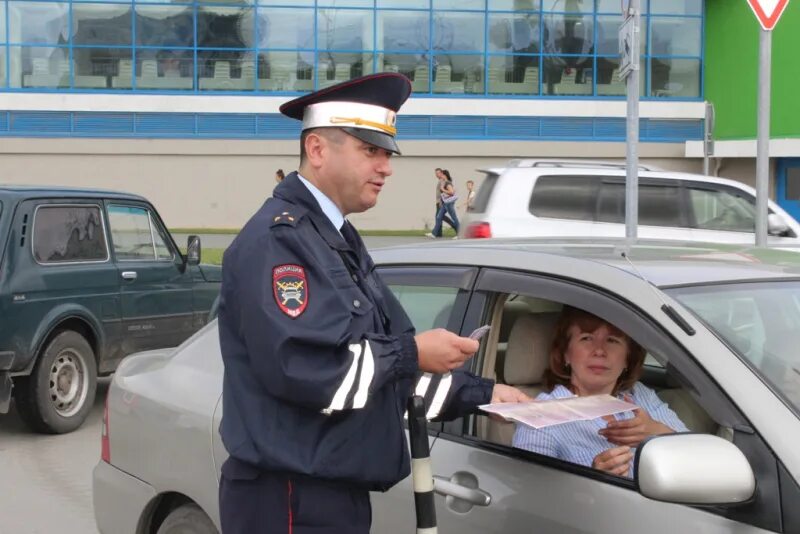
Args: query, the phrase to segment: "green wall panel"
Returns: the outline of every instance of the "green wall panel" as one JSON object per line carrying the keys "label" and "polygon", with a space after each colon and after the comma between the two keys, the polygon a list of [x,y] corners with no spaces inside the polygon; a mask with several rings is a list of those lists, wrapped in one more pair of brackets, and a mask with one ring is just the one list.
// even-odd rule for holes
{"label": "green wall panel", "polygon": [[[716,121],[714,135],[717,140],[755,138],[757,134],[757,92],[759,36],[760,26],[746,0],[706,0],[705,98],[715,105]],[[800,137],[800,53],[800,2],[795,0],[789,4],[772,35],[772,72],[771,137]]]}

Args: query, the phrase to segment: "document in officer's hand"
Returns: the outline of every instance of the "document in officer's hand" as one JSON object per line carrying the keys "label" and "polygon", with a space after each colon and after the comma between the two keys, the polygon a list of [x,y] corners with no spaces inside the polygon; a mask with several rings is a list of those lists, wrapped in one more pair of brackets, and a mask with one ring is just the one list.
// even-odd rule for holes
{"label": "document in officer's hand", "polygon": [[594,419],[600,417],[633,410],[639,408],[634,404],[618,399],[610,395],[596,395],[580,397],[576,396],[568,398],[518,403],[500,403],[490,404],[479,406],[484,411],[496,414],[507,420],[516,421],[537,429],[569,422]]}

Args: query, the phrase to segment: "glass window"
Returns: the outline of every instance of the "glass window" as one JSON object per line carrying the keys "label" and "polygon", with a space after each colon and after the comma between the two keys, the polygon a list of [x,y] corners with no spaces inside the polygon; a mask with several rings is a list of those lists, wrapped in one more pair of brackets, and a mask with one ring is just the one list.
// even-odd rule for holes
{"label": "glass window", "polygon": [[669,14],[702,15],[702,0],[650,0],[650,8],[652,13],[665,14]]}
{"label": "glass window", "polygon": [[[160,89],[165,90],[192,90],[194,86],[194,65],[193,50],[168,49],[164,50],[154,49],[136,49],[136,88],[152,90]],[[206,60],[215,55],[222,53],[215,51],[203,51],[198,53],[198,64],[202,65],[205,71],[213,72],[213,63],[206,64]],[[119,84],[125,84],[130,66],[126,60],[120,60],[120,75]]]}
{"label": "glass window", "polygon": [[484,93],[483,72],[483,55],[470,55],[440,54],[434,56],[433,93]]}
{"label": "glass window", "polygon": [[593,47],[593,16],[582,14],[553,14],[544,17],[543,51],[548,54],[586,54],[591,52]]}
{"label": "glass window", "polygon": [[147,209],[137,207],[113,205],[108,208],[109,220],[116,259],[125,261],[140,260],[170,259],[171,255],[162,231],[154,225]]}
{"label": "glass window", "polygon": [[373,7],[373,0],[318,0],[317,5],[321,7]]}
{"label": "glass window", "polygon": [[73,43],[77,45],[132,45],[132,33],[131,6],[122,4],[88,4],[74,3],[72,9],[72,27]]}
{"label": "glass window", "polygon": [[315,82],[314,71],[314,52],[307,52],[260,51],[258,55],[257,65],[258,79],[258,89],[268,91],[313,91]]}
{"label": "glass window", "polygon": [[10,86],[20,88],[66,88],[70,86],[70,65],[67,48],[41,47],[10,47],[9,53],[10,59]]}
{"label": "glass window", "polygon": [[488,44],[490,52],[529,53],[538,53],[540,43],[540,22],[538,14],[503,13],[489,14],[489,35]]}
{"label": "glass window", "polygon": [[653,58],[649,59],[652,97],[700,97],[701,64],[700,60],[686,59]]}
{"label": "glass window", "polygon": [[6,12],[5,8],[0,9],[0,43],[6,43]]}
{"label": "glass window", "polygon": [[421,11],[398,11],[386,10],[377,12],[378,19],[377,24],[377,43],[378,49],[396,51],[417,51],[428,50],[430,46],[430,19],[429,12]]}
{"label": "glass window", "polygon": [[639,225],[680,227],[686,226],[681,207],[680,187],[665,184],[658,185],[639,184]]}
{"label": "glass window", "polygon": [[[123,64],[131,65],[131,48],[125,48],[120,49],[100,47],[75,47],[73,51],[74,67],[74,87],[85,89],[131,88],[131,76],[124,77],[124,69],[120,69]],[[126,84],[122,84],[122,75]]]}
{"label": "glass window", "polygon": [[600,194],[598,195],[596,221],[608,223],[624,223],[625,219],[625,183],[603,182],[600,188]]}
{"label": "glass window", "polygon": [[546,93],[553,95],[591,95],[592,91],[592,57],[544,57],[544,80]]}
{"label": "glass window", "polygon": [[100,207],[96,206],[40,206],[35,213],[33,236],[33,250],[36,261],[44,263],[94,261],[103,261],[108,258],[108,254]]}
{"label": "glass window", "polygon": [[700,56],[701,52],[702,30],[702,20],[698,18],[685,18],[671,17],[665,18],[651,17],[651,34],[650,55],[675,55]]}
{"label": "glass window", "polygon": [[698,188],[689,186],[689,192],[690,206],[692,210],[696,227],[702,229],[747,232],[755,232],[755,208],[751,200],[735,195],[723,190]]}
{"label": "glass window", "polygon": [[[596,89],[598,96],[622,96],[626,95],[626,87],[627,81],[619,79],[619,57],[598,57],[596,61],[597,70]],[[646,78],[644,74],[646,63],[643,57],[640,61],[640,74],[639,79],[640,91],[640,95],[644,95]]]}
{"label": "glass window", "polygon": [[211,48],[247,48],[253,46],[255,42],[253,31],[254,26],[253,7],[238,7],[208,6],[199,7],[197,15],[197,46]]}
{"label": "glass window", "polygon": [[788,167],[786,170],[786,187],[785,198],[788,200],[800,200],[800,167]]}
{"label": "glass window", "polygon": [[0,87],[5,87],[7,82],[6,63],[6,46],[0,46]]}
{"label": "glass window", "polygon": [[[619,15],[599,15],[597,18],[597,25],[595,30],[596,46],[597,53],[601,55],[619,55],[619,49],[618,34],[622,19]],[[645,54],[647,34],[647,27],[646,20],[642,19],[640,26],[640,54]]]}
{"label": "glass window", "polygon": [[9,21],[8,19],[9,42],[31,44],[60,44],[68,42],[69,34],[69,4],[57,2],[7,2]]}
{"label": "glass window", "polygon": [[265,5],[276,6],[309,6],[313,7],[315,4],[315,0],[259,0],[259,4]]}
{"label": "glass window", "polygon": [[523,95],[534,95],[539,93],[539,56],[529,56],[511,55],[497,56],[491,55],[488,59],[489,63],[488,76],[488,93],[493,94]]}
{"label": "glass window", "polygon": [[538,11],[540,8],[540,0],[488,0],[488,8],[491,12],[493,10],[504,11]]}
{"label": "glass window", "polygon": [[337,9],[318,9],[318,49],[323,50],[373,50],[373,10]]}
{"label": "glass window", "polygon": [[330,86],[357,77],[373,73],[373,54],[364,52],[338,52],[334,53],[328,52],[320,52],[318,66],[318,88]]}
{"label": "glass window", "polygon": [[[172,5],[159,6],[147,5],[136,5],[136,44],[146,46],[173,47],[194,47],[194,23],[192,6]],[[200,18],[205,21],[205,17]]]}
{"label": "glass window", "polygon": [[433,50],[438,51],[483,51],[485,31],[483,14],[452,12],[435,12],[433,24]]}
{"label": "glass window", "polygon": [[[198,51],[198,86],[201,91],[252,91],[256,89],[256,65],[254,52],[246,50],[222,50],[208,51]],[[164,67],[164,76],[180,76],[183,71],[180,68],[180,60],[168,59]],[[178,69],[171,74],[166,69],[172,66]],[[186,78],[188,82],[192,78]]]}
{"label": "glass window", "polygon": [[588,176],[542,176],[537,179],[534,187],[529,206],[529,210],[534,216],[541,217],[590,221],[594,219],[594,208],[597,196],[597,188],[600,180],[596,177]]}
{"label": "glass window", "polygon": [[314,49],[314,9],[306,9],[259,8],[257,31],[259,48],[270,49]]}
{"label": "glass window", "polygon": [[376,4],[378,8],[387,7],[407,8],[411,9],[415,8],[422,9],[426,9],[430,7],[430,0],[377,0]]}
{"label": "glass window", "polygon": [[723,338],[744,359],[785,398],[796,413],[800,414],[800,353],[796,350],[800,343],[800,284],[795,281],[777,281],[773,282],[719,285],[710,287],[695,287],[667,290],[679,301],[690,309]]}
{"label": "glass window", "polygon": [[485,10],[485,0],[432,0],[432,7],[435,9],[447,9],[470,10]]}
{"label": "glass window", "polygon": [[411,80],[412,84],[412,91],[418,93],[422,92],[426,93],[430,91],[430,76],[429,59],[427,53],[418,53],[414,54],[404,53],[385,53],[378,56],[377,72],[398,72],[403,74]]}
{"label": "glass window", "polygon": [[410,319],[415,329],[419,332],[435,328],[446,328],[458,293],[458,288],[442,287],[431,287],[400,285],[389,285],[389,288],[400,302]]}

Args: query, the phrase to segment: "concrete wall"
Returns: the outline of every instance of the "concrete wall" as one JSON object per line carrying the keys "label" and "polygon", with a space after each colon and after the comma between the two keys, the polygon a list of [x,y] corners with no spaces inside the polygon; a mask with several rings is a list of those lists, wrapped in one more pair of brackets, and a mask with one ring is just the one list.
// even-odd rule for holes
{"label": "concrete wall", "polygon": [[[0,144],[1,183],[92,187],[127,191],[143,195],[153,202],[169,227],[239,228],[272,192],[276,168],[283,168],[287,173],[296,168],[299,150],[297,141],[52,139],[8,138]],[[479,183],[483,175],[475,169],[502,165],[511,158],[536,157],[611,159],[622,160],[626,151],[623,143],[442,141],[405,141],[400,144],[405,155],[393,159],[394,174],[389,179],[377,207],[363,214],[354,215],[350,218],[360,229],[420,229],[433,226],[435,181],[433,170],[437,167],[449,168],[460,194],[465,191],[465,181],[472,179]],[[684,158],[684,144],[652,143],[639,145],[641,161],[672,170],[700,172],[702,160]],[[750,183],[748,169],[734,171]],[[733,171],[741,166],[731,163]]]}

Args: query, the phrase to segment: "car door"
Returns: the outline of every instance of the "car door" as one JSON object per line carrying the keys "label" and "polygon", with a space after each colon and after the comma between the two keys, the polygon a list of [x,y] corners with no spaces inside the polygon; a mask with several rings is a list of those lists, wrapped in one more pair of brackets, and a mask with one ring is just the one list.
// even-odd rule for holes
{"label": "car door", "polygon": [[181,256],[150,207],[146,203],[108,201],[107,209],[113,252],[121,283],[120,290],[125,353],[158,348],[176,346],[191,335],[195,329],[193,317],[192,273],[186,267]]}
{"label": "car door", "polygon": [[[753,532],[780,531],[780,499],[775,458],[724,393],[693,363],[692,356],[629,305],[598,289],[535,275],[489,270],[480,273],[461,333],[489,321],[499,331],[509,331],[501,322],[511,303],[529,302],[525,315],[553,314],[553,308],[566,304],[579,307],[613,322],[640,342],[662,361],[662,371],[671,375],[648,385],[656,389],[677,379],[685,386],[678,391],[715,422],[714,428],[730,437],[748,458],[756,474],[759,491],[753,503],[740,507],[695,507],[659,502],[644,497],[638,492],[635,480],[612,476],[593,469],[511,447],[512,430],[479,415],[446,425],[436,438],[431,451],[432,470],[437,480],[436,510],[440,531],[467,534],[579,533],[700,532]],[[489,341],[475,360],[475,371],[485,376],[512,381],[510,359],[516,340],[513,328],[507,341],[500,336]],[[496,357],[505,342],[505,357]],[[649,293],[642,298],[657,298]]]}
{"label": "car door", "polygon": [[[470,291],[478,269],[467,267],[454,267],[416,266],[414,267],[389,267],[379,268],[379,274],[402,305],[418,332],[436,328],[445,328],[454,332],[460,332],[470,295]],[[415,523],[414,496],[410,476],[385,493],[372,495],[374,532],[397,532],[405,530]],[[442,423],[429,424],[429,441],[433,441],[435,436],[443,427]]]}

